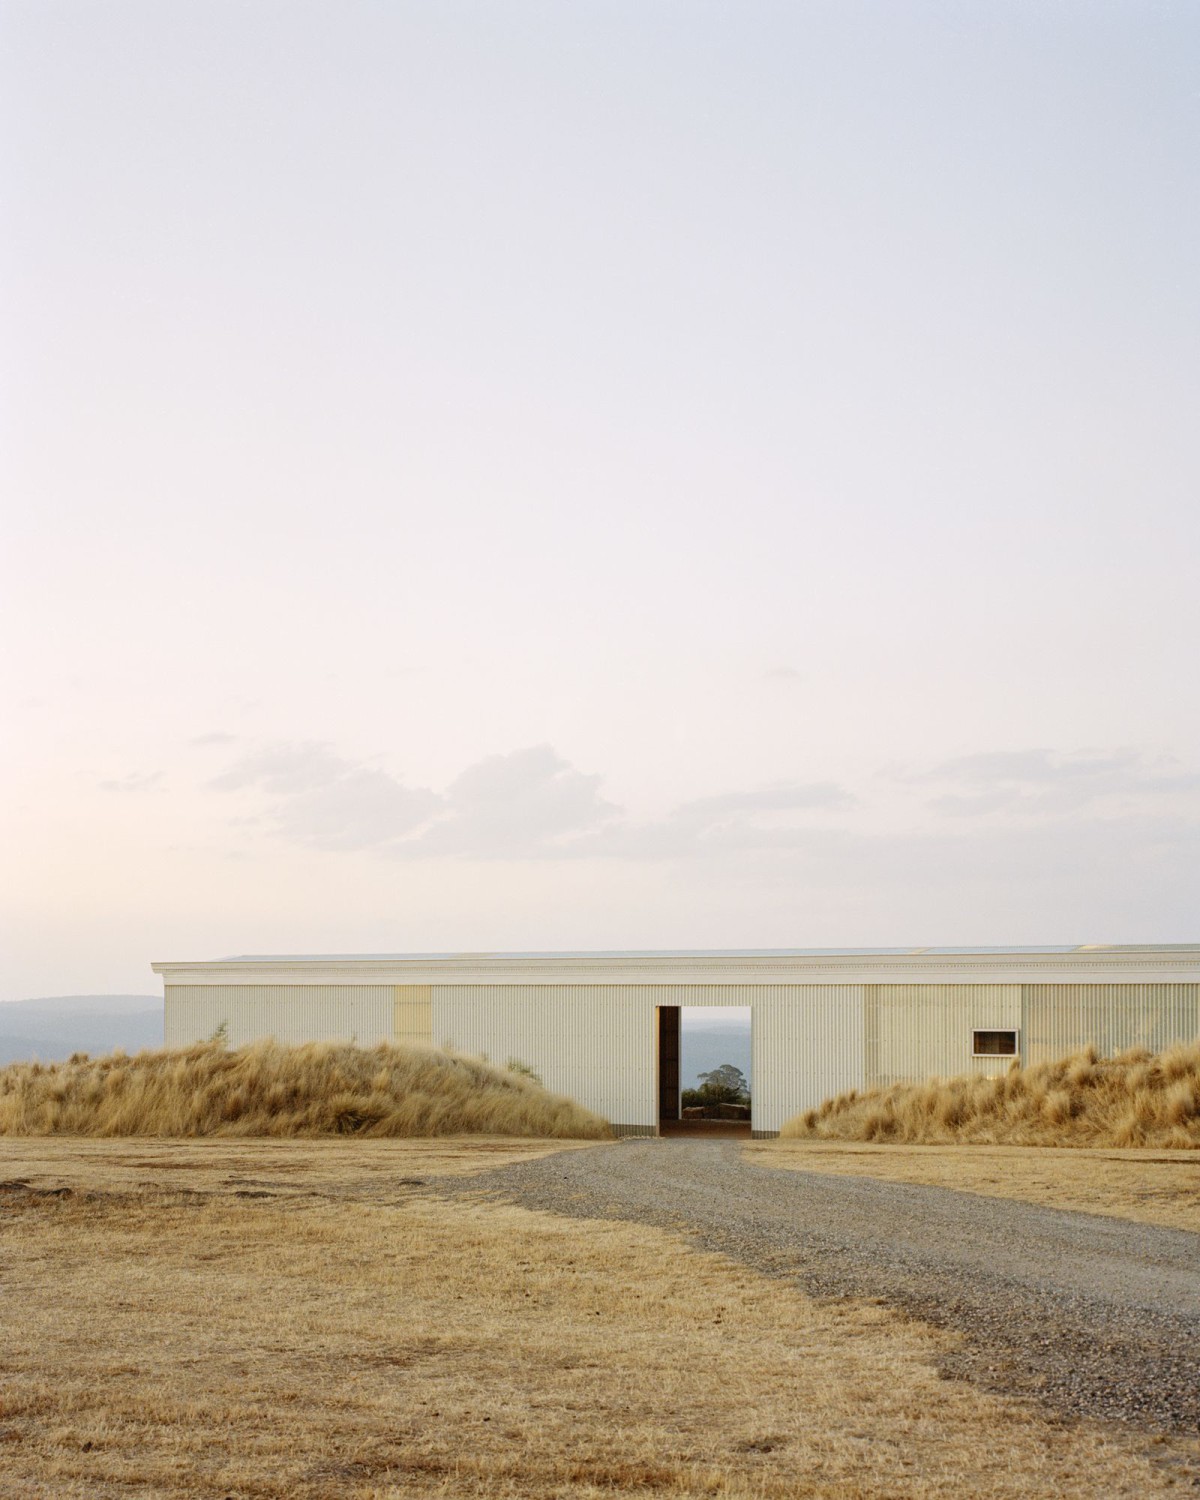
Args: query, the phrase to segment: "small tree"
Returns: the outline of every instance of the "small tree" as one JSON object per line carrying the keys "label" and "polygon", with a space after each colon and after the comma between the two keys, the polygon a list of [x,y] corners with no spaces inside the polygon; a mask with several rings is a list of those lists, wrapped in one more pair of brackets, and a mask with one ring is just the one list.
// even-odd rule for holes
{"label": "small tree", "polygon": [[742,1070],[730,1063],[724,1063],[709,1072],[699,1074],[700,1085],[698,1089],[684,1091],[684,1102],[702,1104],[748,1104],[750,1100],[750,1090],[748,1082]]}

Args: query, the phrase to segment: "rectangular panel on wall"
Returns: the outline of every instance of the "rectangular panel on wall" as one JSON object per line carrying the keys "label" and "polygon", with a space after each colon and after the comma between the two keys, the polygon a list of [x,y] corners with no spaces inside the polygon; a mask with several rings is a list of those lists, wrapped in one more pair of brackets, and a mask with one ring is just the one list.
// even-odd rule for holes
{"label": "rectangular panel on wall", "polygon": [[432,1045],[432,1021],[431,986],[427,985],[394,986],[394,1039],[396,1043],[428,1046]]}
{"label": "rectangular panel on wall", "polygon": [[1192,1041],[1200,1037],[1200,984],[1142,984],[1024,985],[1025,1056],[1028,1064],[1051,1061],[1092,1044],[1105,1057],[1136,1046],[1156,1052],[1181,1041]]}
{"label": "rectangular panel on wall", "polygon": [[777,1133],[788,1118],[819,1105],[824,1099],[864,1084],[864,985],[815,985],[811,986],[759,986],[759,1001],[754,1010],[752,1037],[753,1121],[755,1132]]}
{"label": "rectangular panel on wall", "polygon": [[973,1057],[974,1031],[1019,1030],[1021,1023],[1021,986],[1000,984],[939,985],[935,984],[866,985],[865,990],[865,1070],[867,1087],[876,1088],[933,1077],[974,1072],[992,1074],[1005,1072],[1013,1060],[1008,1057]]}
{"label": "rectangular panel on wall", "polygon": [[167,1046],[180,1046],[210,1038],[224,1025],[228,1046],[237,1047],[255,1040],[273,1038],[288,1045],[317,1040],[354,1042],[365,1047],[392,1040],[394,1024],[394,986],[365,985],[167,985],[165,992],[165,1030]]}

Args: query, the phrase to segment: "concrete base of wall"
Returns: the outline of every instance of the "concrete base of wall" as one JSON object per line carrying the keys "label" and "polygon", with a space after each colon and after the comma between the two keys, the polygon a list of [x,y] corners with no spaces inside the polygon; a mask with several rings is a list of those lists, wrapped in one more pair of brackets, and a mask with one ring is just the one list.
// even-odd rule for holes
{"label": "concrete base of wall", "polygon": [[780,1132],[777,1130],[769,1130],[753,1129],[750,1136],[754,1139],[765,1139],[778,1138]]}
{"label": "concrete base of wall", "polygon": [[627,1137],[654,1137],[658,1134],[654,1126],[638,1125],[610,1124],[613,1135],[620,1138]]}

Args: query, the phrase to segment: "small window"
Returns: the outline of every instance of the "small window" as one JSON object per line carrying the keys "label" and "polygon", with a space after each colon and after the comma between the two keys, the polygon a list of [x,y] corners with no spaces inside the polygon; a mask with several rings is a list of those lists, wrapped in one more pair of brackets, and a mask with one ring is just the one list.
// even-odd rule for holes
{"label": "small window", "polygon": [[1018,1052],[1018,1033],[1014,1030],[974,1030],[973,1035],[973,1055],[977,1057],[1016,1056]]}

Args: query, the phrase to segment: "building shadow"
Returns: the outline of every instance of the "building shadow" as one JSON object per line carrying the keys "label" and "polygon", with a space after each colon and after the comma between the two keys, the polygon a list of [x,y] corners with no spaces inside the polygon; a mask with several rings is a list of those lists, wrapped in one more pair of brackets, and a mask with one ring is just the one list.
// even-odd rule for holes
{"label": "building shadow", "polygon": [[664,1119],[659,1122],[659,1135],[666,1138],[705,1139],[724,1139],[728,1138],[751,1139],[751,1123],[747,1121],[709,1120],[684,1120]]}

